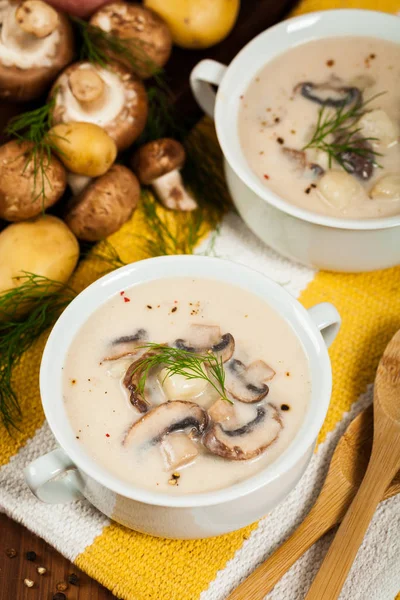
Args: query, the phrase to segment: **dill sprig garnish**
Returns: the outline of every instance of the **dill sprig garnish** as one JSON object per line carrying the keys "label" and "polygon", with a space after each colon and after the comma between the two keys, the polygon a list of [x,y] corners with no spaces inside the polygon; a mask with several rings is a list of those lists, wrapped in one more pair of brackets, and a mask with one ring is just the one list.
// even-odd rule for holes
{"label": "dill sprig garnish", "polygon": [[147,350],[156,350],[157,354],[152,354],[137,361],[137,365],[133,373],[139,370],[142,373],[138,383],[138,390],[142,395],[144,392],[146,381],[150,371],[156,367],[161,367],[165,368],[167,372],[165,378],[172,375],[180,375],[190,380],[195,379],[202,379],[206,381],[215,389],[222,399],[232,404],[234,403],[227,396],[225,386],[225,372],[222,359],[211,352],[203,354],[195,353],[182,349],[155,343],[148,343],[141,347]]}
{"label": "dill sprig garnish", "polygon": [[[49,166],[52,152],[56,147],[54,140],[57,136],[50,137],[47,135],[52,126],[52,115],[55,104],[55,96],[49,102],[38,108],[18,115],[9,121],[4,131],[6,135],[13,137],[22,142],[28,142],[32,144],[26,155],[26,160],[23,171],[24,173],[32,162],[34,181],[32,193],[32,203],[41,197],[42,201],[43,211],[46,197],[46,183],[51,189],[52,185],[47,175],[47,170]],[[60,154],[58,147],[56,151]]]}
{"label": "dill sprig garnish", "polygon": [[107,239],[103,239],[94,246],[92,245],[81,242],[81,249],[80,258],[82,259],[98,261],[99,263],[104,265],[104,270],[100,271],[103,275],[127,264],[121,257],[116,248]]}
{"label": "dill sprig garnish", "polygon": [[[310,148],[314,148],[325,152],[328,156],[328,164],[330,169],[334,160],[344,169],[348,170],[346,163],[341,157],[345,153],[351,153],[371,160],[375,166],[380,166],[375,159],[382,154],[373,149],[368,143],[378,139],[374,137],[365,137],[360,134],[361,128],[356,126],[358,121],[365,113],[367,105],[386,92],[382,92],[377,94],[365,101],[361,98],[349,107],[343,106],[333,108],[324,106],[319,109],[317,122],[314,131],[310,140],[302,149],[304,151]],[[366,142],[368,144],[363,147]]]}
{"label": "dill sprig garnish", "polygon": [[123,39],[115,35],[89,23],[77,17],[71,17],[72,21],[77,25],[81,36],[80,55],[80,60],[86,60],[101,67],[106,68],[112,59],[113,55],[125,60],[135,72],[140,72],[144,70],[150,73],[158,83],[162,82],[162,76],[163,71],[148,55],[145,49],[145,45],[140,39],[130,38]]}
{"label": "dill sprig garnish", "polygon": [[[59,315],[75,296],[74,290],[63,283],[26,271],[22,271],[20,276],[16,277],[18,287],[12,288],[1,294],[0,299],[0,418],[6,428],[10,432],[12,428],[17,428],[17,422],[21,416],[21,409],[12,382],[12,376],[13,368],[17,365],[25,351],[29,349],[41,334],[56,321]],[[27,315],[21,316],[29,308]]]}

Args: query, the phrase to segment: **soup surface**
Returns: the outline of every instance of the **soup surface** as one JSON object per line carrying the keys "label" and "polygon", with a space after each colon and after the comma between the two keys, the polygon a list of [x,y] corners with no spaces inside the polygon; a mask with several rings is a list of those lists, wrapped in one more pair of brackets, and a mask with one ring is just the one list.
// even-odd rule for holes
{"label": "soup surface", "polygon": [[296,47],[274,59],[257,74],[242,97],[238,123],[241,145],[249,165],[267,187],[288,201],[310,211],[340,218],[374,218],[400,214],[400,45],[375,38],[359,37],[340,37],[314,41]]}
{"label": "soup surface", "polygon": [[[88,453],[100,464],[122,480],[139,486],[173,494],[203,492],[229,486],[254,474],[276,459],[293,440],[302,422],[310,399],[311,389],[308,361],[301,344],[289,325],[261,299],[239,288],[213,280],[192,279],[182,277],[143,284],[122,291],[99,308],[79,331],[70,348],[63,371],[63,384],[65,407],[76,437]],[[139,392],[132,364],[149,356],[149,349],[142,346],[151,342],[164,344],[185,356],[208,356],[214,365],[215,358],[225,374],[225,394],[228,400],[221,399],[221,386],[203,362],[201,367],[210,380],[168,373],[162,363],[149,370],[143,394]],[[153,356],[158,354],[152,346]]]}

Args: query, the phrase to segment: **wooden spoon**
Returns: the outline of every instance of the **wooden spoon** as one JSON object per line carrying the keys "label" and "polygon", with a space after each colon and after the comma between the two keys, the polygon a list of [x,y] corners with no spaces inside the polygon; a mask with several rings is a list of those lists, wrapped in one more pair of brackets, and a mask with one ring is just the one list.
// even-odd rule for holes
{"label": "wooden spoon", "polygon": [[[273,588],[280,579],[303,554],[307,550],[330,529],[340,523],[355,496],[365,474],[371,452],[373,435],[373,415],[371,406],[360,413],[350,424],[348,428],[337,444],[325,482],[317,501],[306,518],[288,540],[287,540],[243,582],[228,596],[227,600],[262,600]],[[384,495],[385,499],[400,493],[400,470]]]}
{"label": "wooden spoon", "polygon": [[386,488],[400,467],[400,329],[389,343],[378,366],[374,391],[374,429],[372,453],[364,479],[348,511],[345,516],[321,567],[307,595],[305,600],[335,600],[339,595],[376,508]]}

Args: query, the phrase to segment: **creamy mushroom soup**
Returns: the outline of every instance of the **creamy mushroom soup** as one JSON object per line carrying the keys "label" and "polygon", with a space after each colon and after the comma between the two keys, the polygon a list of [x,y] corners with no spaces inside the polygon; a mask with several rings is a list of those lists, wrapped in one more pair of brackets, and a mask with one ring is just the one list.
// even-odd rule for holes
{"label": "creamy mushroom soup", "polygon": [[311,387],[308,361],[301,344],[289,325],[261,299],[239,288],[213,280],[189,279],[184,277],[147,283],[123,290],[98,309],[80,330],[70,348],[63,371],[63,383],[65,407],[78,441],[96,461],[122,480],[146,488],[174,494],[201,492],[227,487],[257,473],[277,458],[293,440],[302,422],[310,399]]}
{"label": "creamy mushroom soup", "polygon": [[400,115],[400,45],[374,38],[360,37],[342,37],[313,41],[294,48],[267,64],[256,76],[241,99],[238,126],[242,148],[250,166],[265,185],[278,195],[297,206],[317,213],[343,218],[370,218],[400,214],[400,150],[399,137]]}

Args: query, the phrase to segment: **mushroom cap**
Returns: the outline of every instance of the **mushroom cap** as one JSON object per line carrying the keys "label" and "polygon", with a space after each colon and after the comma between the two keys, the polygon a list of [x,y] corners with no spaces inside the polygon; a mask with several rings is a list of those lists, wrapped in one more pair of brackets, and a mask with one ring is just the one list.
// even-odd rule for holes
{"label": "mushroom cap", "polygon": [[5,66],[0,62],[0,99],[23,102],[37,98],[42,95],[61,70],[73,59],[74,49],[74,38],[70,22],[66,16],[58,12],[58,24],[59,40],[55,54],[51,58],[51,66],[33,67],[26,69],[22,69],[15,66]]}
{"label": "mushroom cap", "polygon": [[97,241],[106,237],[118,230],[129,218],[138,203],[140,195],[140,188],[137,178],[129,169],[121,165],[113,165],[105,174],[97,178],[91,183],[77,196],[71,200],[66,209],[65,221],[78,239],[89,241]]}
{"label": "mushroom cap", "polygon": [[203,443],[208,450],[214,454],[232,460],[247,460],[256,457],[267,449],[278,437],[283,427],[281,418],[279,412],[275,406],[269,403],[257,407],[255,417],[250,421],[244,425],[235,429],[227,429],[220,423],[214,421],[203,437]]}
{"label": "mushroom cap", "polygon": [[189,341],[178,339],[175,342],[176,347],[189,352],[202,353],[211,353],[224,363],[231,359],[235,349],[235,341],[232,335],[228,333],[221,335],[220,327],[201,324],[191,324],[189,332]]}
{"label": "mushroom cap", "polygon": [[[172,48],[172,40],[170,31],[164,20],[153,11],[138,4],[132,4],[125,2],[112,2],[100,8],[90,19],[90,24],[99,28],[127,42],[130,52],[136,63],[135,66],[120,54],[111,52],[112,57],[142,78],[146,78],[152,76],[156,70],[164,66],[170,55]],[[134,40],[130,44],[129,40]]]}
{"label": "mushroom cap", "polygon": [[262,360],[258,360],[254,361],[247,366],[241,361],[237,359],[233,359],[228,365],[226,373],[226,389],[233,397],[242,402],[247,403],[253,403],[258,402],[264,398],[269,392],[269,387],[265,382],[271,381],[276,374],[274,370]]}
{"label": "mushroom cap", "polygon": [[39,215],[43,209],[53,205],[62,195],[66,187],[66,172],[60,161],[52,155],[47,165],[47,156],[43,158],[47,176],[44,179],[44,198],[41,193],[42,180],[39,172],[36,178],[36,188],[35,186],[34,165],[32,160],[27,164],[29,153],[33,146],[32,142],[19,142],[14,140],[0,146],[0,217],[8,221],[22,221]]}
{"label": "mushroom cap", "polygon": [[160,443],[167,435],[180,431],[196,430],[198,434],[202,434],[208,423],[208,417],[207,412],[196,403],[185,401],[172,401],[161,404],[153,409],[132,425],[124,441],[125,446],[133,444],[139,448],[154,445]]}
{"label": "mushroom cap", "polygon": [[181,143],[171,138],[163,138],[149,142],[138,149],[131,159],[131,164],[141,183],[147,185],[156,179],[174,170],[181,168],[185,161],[185,150]]}
{"label": "mushroom cap", "polygon": [[108,65],[106,69],[83,61],[74,63],[65,69],[61,75],[55,81],[50,92],[50,97],[56,96],[56,103],[53,113],[53,124],[66,123],[73,119],[67,119],[66,110],[62,93],[65,88],[70,87],[69,77],[87,64],[100,75],[106,70],[117,75],[125,90],[126,100],[119,114],[109,122],[99,121],[89,117],[85,118],[84,108],[79,120],[94,123],[102,127],[115,142],[119,151],[126,149],[135,141],[142,132],[146,124],[148,112],[148,101],[145,87],[137,77],[123,66],[115,63]]}

